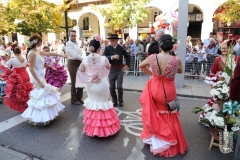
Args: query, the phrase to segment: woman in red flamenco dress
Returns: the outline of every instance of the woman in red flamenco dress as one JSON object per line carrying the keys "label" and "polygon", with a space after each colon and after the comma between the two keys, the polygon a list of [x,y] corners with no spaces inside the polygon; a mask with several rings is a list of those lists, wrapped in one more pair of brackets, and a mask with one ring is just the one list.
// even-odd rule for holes
{"label": "woman in red flamenco dress", "polygon": [[[173,101],[176,97],[176,89],[174,81],[176,73],[183,73],[182,64],[181,60],[177,57],[169,54],[173,47],[172,40],[172,36],[165,34],[160,38],[160,45],[161,51],[158,55],[154,54],[150,56],[146,59],[140,64],[140,68],[146,73],[153,77],[147,83],[145,88],[142,93],[140,97],[140,102],[143,106],[142,110],[142,114],[143,130],[140,136],[143,140],[143,142],[150,145],[150,150],[154,155],[166,157],[173,157],[178,154],[185,154],[187,147],[187,143],[180,123],[179,116],[177,109],[172,111],[168,107],[165,99],[163,85],[164,85],[166,96],[168,101]],[[152,73],[147,67],[149,64],[152,69]],[[157,59],[159,63],[159,67],[158,68]]]}
{"label": "woman in red flamenco dress", "polygon": [[26,102],[29,100],[29,94],[33,87],[32,83],[30,82],[30,78],[26,70],[27,65],[27,61],[23,58],[21,54],[21,50],[17,47],[15,47],[14,52],[15,58],[13,58],[7,61],[4,65],[0,67],[4,72],[4,76],[0,77],[6,81],[5,90],[4,102],[7,107],[13,110],[20,112],[24,112],[28,106]]}

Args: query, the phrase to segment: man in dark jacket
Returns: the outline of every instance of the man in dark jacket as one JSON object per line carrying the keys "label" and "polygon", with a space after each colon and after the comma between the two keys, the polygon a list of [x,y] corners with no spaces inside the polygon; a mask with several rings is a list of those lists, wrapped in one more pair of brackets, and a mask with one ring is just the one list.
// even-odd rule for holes
{"label": "man in dark jacket", "polygon": [[148,49],[148,55],[154,54],[157,53],[157,55],[160,51],[158,42],[159,42],[161,37],[164,33],[164,30],[163,29],[160,29],[156,30],[155,34],[155,38],[154,39],[151,43]]}
{"label": "man in dark jacket", "polygon": [[[111,65],[110,73],[109,74],[110,92],[112,99],[114,107],[117,106],[117,101],[119,101],[119,105],[122,106],[124,105],[123,100],[123,90],[122,86],[123,82],[123,71],[127,70],[130,64],[130,56],[125,49],[121,46],[117,44],[119,39],[117,34],[112,34],[106,39],[109,39],[110,43],[110,45],[105,48],[103,55],[107,57]],[[117,97],[115,89],[116,89],[116,81],[117,83],[118,97]],[[126,65],[123,64],[123,57],[124,57],[126,61]]]}

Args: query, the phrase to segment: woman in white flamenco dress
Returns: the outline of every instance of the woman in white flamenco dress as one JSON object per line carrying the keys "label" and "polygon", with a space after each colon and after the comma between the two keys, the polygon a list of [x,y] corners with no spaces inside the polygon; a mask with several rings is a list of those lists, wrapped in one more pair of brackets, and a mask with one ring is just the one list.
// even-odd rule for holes
{"label": "woman in white flamenco dress", "polygon": [[100,40],[99,36],[95,36],[94,39],[90,41],[89,50],[91,52],[82,62],[77,73],[76,82],[76,87],[86,87],[86,91],[88,96],[88,98],[84,100],[84,107],[85,105],[84,114],[84,118],[83,122],[85,125],[83,129],[87,136],[91,136],[106,137],[110,136],[116,133],[120,130],[120,121],[117,116],[117,114],[113,105],[112,101],[109,100],[109,86],[107,78],[109,73],[110,64],[108,60],[105,56],[99,56],[101,50],[100,45]]}
{"label": "woman in white flamenco dress", "polygon": [[41,45],[42,41],[41,37],[38,35],[32,35],[30,38],[29,42],[30,42],[28,49],[27,58],[29,62],[29,70],[31,74],[30,77],[31,81],[35,87],[30,93],[30,99],[27,101],[28,107],[22,114],[21,116],[26,119],[29,123],[36,125],[44,125],[48,124],[53,120],[62,112],[65,107],[65,106],[61,104],[60,99],[60,95],[62,94],[58,92],[58,88],[46,83],[45,77],[44,62],[44,56],[62,56],[54,52],[42,52],[38,49]]}

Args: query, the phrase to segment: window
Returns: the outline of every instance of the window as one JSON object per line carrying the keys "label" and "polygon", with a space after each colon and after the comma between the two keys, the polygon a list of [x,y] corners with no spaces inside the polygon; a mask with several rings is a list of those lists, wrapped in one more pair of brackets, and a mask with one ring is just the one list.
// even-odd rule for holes
{"label": "window", "polygon": [[89,30],[89,17],[84,17],[83,20],[83,30]]}

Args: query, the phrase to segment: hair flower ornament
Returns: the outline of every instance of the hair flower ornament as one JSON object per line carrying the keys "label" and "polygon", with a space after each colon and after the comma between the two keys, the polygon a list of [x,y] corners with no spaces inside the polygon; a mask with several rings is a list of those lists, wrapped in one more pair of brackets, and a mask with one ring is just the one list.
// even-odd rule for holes
{"label": "hair flower ornament", "polygon": [[38,43],[38,39],[33,39],[35,40],[29,41],[30,40],[25,41],[25,43],[27,47],[28,48],[29,48]]}
{"label": "hair flower ornament", "polygon": [[31,45],[34,45],[38,43],[38,39],[33,39],[35,40],[30,41]]}
{"label": "hair flower ornament", "polygon": [[101,42],[101,37],[98,35],[96,35],[92,37],[92,40],[97,40],[95,41]]}

